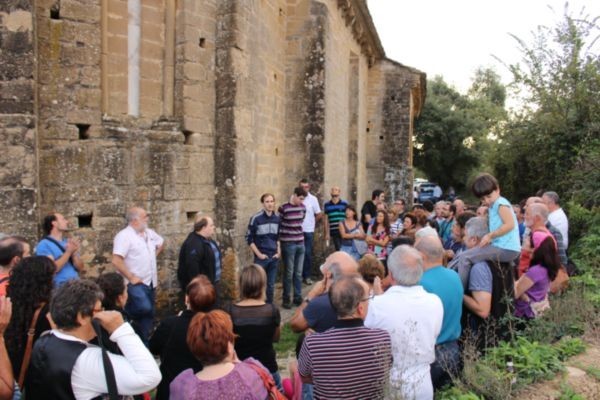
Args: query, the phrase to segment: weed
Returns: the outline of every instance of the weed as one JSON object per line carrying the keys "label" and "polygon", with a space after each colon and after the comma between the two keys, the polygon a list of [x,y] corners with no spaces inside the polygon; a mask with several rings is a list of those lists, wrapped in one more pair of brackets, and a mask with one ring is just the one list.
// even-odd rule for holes
{"label": "weed", "polygon": [[294,354],[297,341],[299,334],[293,332],[290,327],[289,323],[286,323],[282,328],[279,342],[274,343],[274,348],[278,357],[282,358],[290,355],[290,353]]}
{"label": "weed", "polygon": [[561,383],[561,387],[560,385],[561,390],[560,394],[557,400],[585,400],[585,398],[579,394],[576,393],[569,385],[565,383]]}
{"label": "weed", "polygon": [[579,338],[567,338],[565,337],[555,344],[555,348],[558,352],[558,356],[561,361],[563,361],[573,356],[584,352],[586,348],[585,342]]}

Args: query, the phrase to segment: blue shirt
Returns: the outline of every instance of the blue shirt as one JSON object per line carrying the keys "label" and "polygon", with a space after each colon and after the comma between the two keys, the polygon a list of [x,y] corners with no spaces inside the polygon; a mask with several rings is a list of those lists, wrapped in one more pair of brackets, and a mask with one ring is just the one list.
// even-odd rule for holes
{"label": "blue shirt", "polygon": [[215,243],[211,240],[209,241],[208,241],[214,254],[215,262],[215,282],[216,282],[220,281],[222,268],[221,267],[221,262],[220,253]]}
{"label": "blue shirt", "polygon": [[312,299],[303,311],[303,315],[309,327],[317,332],[323,332],[335,326],[338,320],[337,315],[330,302],[328,294],[326,293]]}
{"label": "blue shirt", "polygon": [[[38,244],[36,250],[36,255],[41,256],[51,256],[55,261],[62,257],[64,253],[57,245],[49,240],[44,238]],[[79,277],[77,270],[69,259],[65,264],[60,271],[57,272],[54,278],[54,284],[56,288],[65,282],[72,279],[78,279]],[[66,249],[67,245],[67,239],[58,242]]]}
{"label": "blue shirt", "polygon": [[437,295],[443,303],[443,318],[441,331],[436,341],[436,345],[459,339],[461,332],[461,320],[464,290],[460,278],[456,272],[442,266],[438,266],[429,269],[424,272],[419,284],[429,293]]}
{"label": "blue shirt", "polygon": [[509,201],[503,197],[499,197],[488,210],[488,215],[489,231],[492,232],[498,229],[503,223],[499,213],[499,207],[504,206],[509,207],[513,221],[513,229],[507,233],[501,236],[492,239],[491,243],[494,247],[502,249],[520,252],[521,248],[519,234],[519,229],[517,220],[511,205]]}
{"label": "blue shirt", "polygon": [[344,200],[340,199],[337,204],[329,201],[324,204],[324,211],[328,218],[330,234],[333,235],[337,235],[339,232],[339,223],[345,219],[345,213],[348,203]]}
{"label": "blue shirt", "polygon": [[254,243],[260,252],[272,258],[277,252],[277,244],[279,231],[280,217],[274,213],[269,217],[265,210],[261,210],[252,217],[249,222],[246,234],[246,240],[248,245]]}

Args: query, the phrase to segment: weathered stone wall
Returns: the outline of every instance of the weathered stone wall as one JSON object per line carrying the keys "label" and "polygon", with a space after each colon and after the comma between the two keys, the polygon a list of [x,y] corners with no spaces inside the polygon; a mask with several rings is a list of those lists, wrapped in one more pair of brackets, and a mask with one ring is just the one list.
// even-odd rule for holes
{"label": "weathered stone wall", "polygon": [[[67,215],[84,241],[82,251],[90,277],[111,268],[112,237],[125,226],[124,214],[129,205],[143,205],[151,214],[150,225],[166,238],[167,249],[159,259],[158,305],[163,309],[174,308],[178,289],[175,272],[179,247],[199,212],[214,215],[219,239],[224,251],[224,280],[234,286],[237,269],[252,258],[243,238],[249,218],[260,208],[259,197],[264,192],[273,192],[279,204],[286,202],[299,178],[307,176],[320,200],[328,199],[331,186],[341,186],[344,196],[360,206],[374,188],[385,184],[395,194],[407,189],[410,177],[412,120],[421,103],[422,75],[385,59],[364,0],[140,0],[139,80],[134,79],[136,46],[128,43],[135,28],[127,0],[71,0],[27,2],[14,0],[0,4],[0,143],[7,149],[0,174],[0,231],[24,234],[35,242],[38,237],[38,222],[43,215],[54,210]],[[318,239],[316,266],[324,250]]]}
{"label": "weathered stone wall", "polygon": [[388,196],[388,201],[392,201],[397,198],[404,198],[411,202],[413,177],[412,164],[412,145],[413,119],[420,113],[421,101],[419,89],[424,87],[425,76],[421,72],[384,58],[369,71],[369,117],[367,139],[367,171],[370,187],[377,187],[385,189]]}
{"label": "weathered stone wall", "polygon": [[34,65],[35,53],[34,49],[35,35],[33,24],[33,9],[30,1],[8,1],[0,2],[0,146],[3,151],[0,160],[0,233],[19,233],[33,240],[37,235],[37,228],[36,224],[38,215],[37,190],[37,163],[36,154],[37,148],[35,131],[37,120],[35,113],[35,93],[34,88],[35,76]]}

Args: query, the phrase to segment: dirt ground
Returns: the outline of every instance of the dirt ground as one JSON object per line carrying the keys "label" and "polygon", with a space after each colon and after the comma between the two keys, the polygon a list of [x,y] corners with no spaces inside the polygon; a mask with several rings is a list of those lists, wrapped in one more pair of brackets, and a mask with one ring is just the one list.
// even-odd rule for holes
{"label": "dirt ground", "polygon": [[587,341],[588,346],[586,352],[571,358],[565,362],[566,367],[566,371],[556,376],[553,380],[541,382],[530,386],[519,392],[516,398],[526,400],[558,399],[561,394],[561,384],[566,384],[576,393],[589,400],[600,400],[600,380],[587,372],[586,369],[592,367],[600,372],[600,340]]}

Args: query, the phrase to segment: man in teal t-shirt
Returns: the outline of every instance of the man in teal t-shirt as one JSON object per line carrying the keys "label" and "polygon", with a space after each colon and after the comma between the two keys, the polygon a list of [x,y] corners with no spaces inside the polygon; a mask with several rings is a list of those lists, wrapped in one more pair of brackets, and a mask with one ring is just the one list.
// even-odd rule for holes
{"label": "man in teal t-shirt", "polygon": [[437,295],[443,303],[443,318],[441,330],[436,342],[436,360],[431,366],[431,375],[434,388],[438,389],[450,382],[451,376],[457,374],[460,358],[460,354],[457,340],[461,333],[461,320],[464,289],[457,273],[443,266],[443,260],[444,248],[438,236],[425,236],[416,241],[415,248],[422,254],[424,262],[423,266],[424,270],[420,283],[427,292]]}

